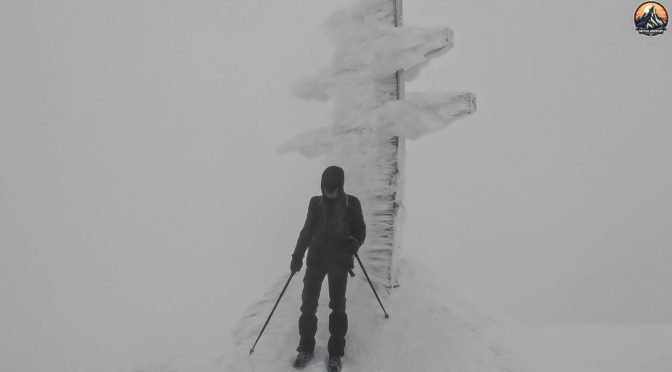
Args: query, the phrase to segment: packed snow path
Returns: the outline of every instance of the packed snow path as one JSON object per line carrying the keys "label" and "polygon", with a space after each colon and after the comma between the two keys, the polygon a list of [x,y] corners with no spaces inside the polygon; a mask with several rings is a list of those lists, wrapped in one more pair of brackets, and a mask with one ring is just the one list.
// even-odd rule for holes
{"label": "packed snow path", "polygon": [[[426,269],[415,269],[403,261],[400,274],[404,278],[402,286],[389,293],[381,293],[385,306],[390,312],[390,318],[386,319],[361,271],[356,269],[357,276],[348,281],[347,306],[349,325],[343,371],[391,372],[426,371],[462,371],[466,372],[495,371],[521,371],[513,351],[507,347],[497,321],[491,314],[476,306],[464,296],[443,286]],[[219,363],[224,371],[247,372],[295,371],[291,364],[296,354],[295,348],[298,342],[298,320],[304,268],[291,282],[253,355],[249,355],[249,351],[287,278],[281,278],[264,299],[251,307],[234,331],[234,348]],[[328,293],[325,280],[318,311],[318,330],[314,361],[304,371],[325,371],[326,347],[328,336]]]}

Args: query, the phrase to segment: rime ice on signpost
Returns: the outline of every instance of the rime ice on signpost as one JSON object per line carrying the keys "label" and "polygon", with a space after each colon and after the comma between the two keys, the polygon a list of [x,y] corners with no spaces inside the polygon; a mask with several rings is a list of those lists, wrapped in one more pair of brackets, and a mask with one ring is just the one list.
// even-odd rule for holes
{"label": "rime ice on signpost", "polygon": [[332,124],[298,135],[278,148],[279,152],[297,151],[309,157],[324,156],[327,164],[335,164],[344,168],[346,176],[346,192],[360,197],[367,226],[367,239],[360,251],[374,282],[379,286],[390,288],[397,285],[397,262],[400,253],[402,226],[404,216],[403,193],[405,141],[445,127],[450,122],[475,111],[475,96],[469,92],[405,93],[404,80],[413,78],[429,59],[447,51],[453,46],[453,34],[449,28],[414,28],[402,26],[402,0],[361,0],[353,6],[335,13],[326,24],[327,33],[335,49],[331,65],[321,70],[317,77],[304,80],[295,85],[294,93],[300,98],[334,102]]}

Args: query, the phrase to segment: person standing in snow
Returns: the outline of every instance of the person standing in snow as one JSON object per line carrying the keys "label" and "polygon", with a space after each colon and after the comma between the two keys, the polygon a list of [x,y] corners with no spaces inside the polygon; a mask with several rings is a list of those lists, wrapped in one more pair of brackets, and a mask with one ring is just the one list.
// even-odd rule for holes
{"label": "person standing in snow", "polygon": [[345,338],[348,327],[348,321],[346,311],[346,290],[348,273],[354,266],[354,256],[366,238],[366,227],[363,217],[361,204],[358,198],[344,193],[344,170],[337,166],[329,166],[324,170],[321,180],[322,196],[314,196],[310,199],[307,216],[293,253],[290,268],[293,273],[301,270],[304,253],[308,250],[306,261],[306,270],[303,282],[301,313],[299,320],[299,330],[300,340],[297,348],[298,354],[293,367],[304,368],[313,357],[317,327],[317,310],[321,287],[325,276],[328,278],[330,306],[329,326],[330,336],[328,343],[329,358],[327,363],[329,371],[339,371],[341,367],[341,358],[344,354]]}

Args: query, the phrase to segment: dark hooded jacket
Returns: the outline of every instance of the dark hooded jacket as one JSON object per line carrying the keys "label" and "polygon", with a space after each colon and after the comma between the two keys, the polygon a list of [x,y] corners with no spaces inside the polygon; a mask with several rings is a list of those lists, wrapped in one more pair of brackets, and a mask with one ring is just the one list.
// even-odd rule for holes
{"label": "dark hooded jacket", "polygon": [[[346,194],[343,189],[344,173],[340,167],[330,166],[323,172],[321,185],[322,191],[322,196],[313,196],[310,201],[306,220],[299,236],[293,255],[297,257],[302,257],[308,248],[307,262],[317,259],[322,260],[335,260],[352,262],[353,253],[357,251],[366,238],[366,227],[363,217],[361,203],[357,197]],[[330,199],[325,196],[325,190],[333,190],[337,185],[339,189],[336,199]]]}

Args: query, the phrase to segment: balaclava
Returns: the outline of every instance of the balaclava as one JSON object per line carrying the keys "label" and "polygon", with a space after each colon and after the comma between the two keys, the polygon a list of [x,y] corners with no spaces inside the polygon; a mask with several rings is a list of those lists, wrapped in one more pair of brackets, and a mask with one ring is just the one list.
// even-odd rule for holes
{"label": "balaclava", "polygon": [[343,169],[337,166],[328,166],[324,171],[322,175],[321,184],[322,193],[325,199],[329,200],[324,194],[324,190],[330,191],[339,186],[339,191],[338,195],[336,199],[340,199],[344,193],[343,187],[344,183],[344,173]]}

